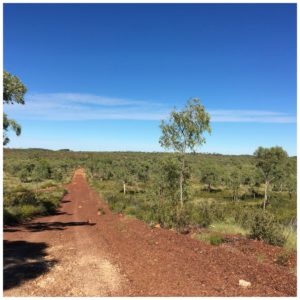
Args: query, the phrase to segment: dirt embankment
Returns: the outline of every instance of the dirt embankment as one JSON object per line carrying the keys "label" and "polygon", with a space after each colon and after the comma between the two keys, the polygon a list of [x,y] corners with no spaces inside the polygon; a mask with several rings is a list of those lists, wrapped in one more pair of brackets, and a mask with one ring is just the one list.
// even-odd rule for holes
{"label": "dirt embankment", "polygon": [[[63,199],[60,211],[56,215],[36,219],[32,222],[22,226],[5,228],[4,237],[4,296],[11,296],[296,296],[296,277],[289,267],[278,266],[272,259],[281,250],[255,241],[241,241],[213,246],[194,240],[188,235],[181,235],[171,231],[158,228],[152,229],[142,222],[111,213],[106,204],[101,200],[96,192],[89,187],[86,181],[84,171],[80,169],[76,171],[72,181],[67,187],[68,193]],[[239,286],[240,278],[251,282],[251,287],[245,288]],[[105,215],[98,215],[98,208],[104,208]]]}

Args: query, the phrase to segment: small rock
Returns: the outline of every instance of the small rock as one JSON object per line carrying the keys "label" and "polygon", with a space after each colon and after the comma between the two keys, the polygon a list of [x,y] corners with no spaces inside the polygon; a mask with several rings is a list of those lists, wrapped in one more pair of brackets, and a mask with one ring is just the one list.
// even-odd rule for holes
{"label": "small rock", "polygon": [[82,208],[82,206],[78,206],[78,208]]}
{"label": "small rock", "polygon": [[157,224],[153,227],[157,228],[161,228],[160,224]]}
{"label": "small rock", "polygon": [[251,285],[251,283],[247,281],[241,279],[240,281],[239,279],[239,285],[245,288],[252,286]]}

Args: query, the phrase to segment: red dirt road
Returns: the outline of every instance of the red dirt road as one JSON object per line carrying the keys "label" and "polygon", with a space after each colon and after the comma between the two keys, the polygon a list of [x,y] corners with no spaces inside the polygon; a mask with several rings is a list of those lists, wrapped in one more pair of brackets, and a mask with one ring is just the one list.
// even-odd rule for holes
{"label": "red dirt road", "polygon": [[[87,183],[83,170],[77,170],[72,181],[67,187],[68,193],[63,199],[60,211],[56,215],[36,219],[32,222],[21,226],[4,228],[4,296],[296,296],[296,277],[290,267],[278,266],[273,260],[281,249],[266,245],[260,242],[243,240],[214,247],[192,239],[190,235],[181,235],[171,231],[158,228],[152,229],[143,222],[111,213],[107,206]],[[244,288],[239,286],[239,279],[250,281],[252,287]],[[100,207],[104,209],[106,215],[97,215]]]}

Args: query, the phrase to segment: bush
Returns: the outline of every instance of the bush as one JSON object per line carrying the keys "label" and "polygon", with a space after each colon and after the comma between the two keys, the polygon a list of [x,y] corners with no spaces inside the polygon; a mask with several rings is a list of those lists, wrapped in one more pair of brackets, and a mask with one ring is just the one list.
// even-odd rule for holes
{"label": "bush", "polygon": [[8,207],[4,209],[4,223],[5,225],[9,224],[13,224],[23,222],[27,220],[36,215],[42,214],[45,212],[45,208],[41,205],[36,206],[30,205],[22,205],[18,206]]}
{"label": "bush", "polygon": [[258,211],[254,214],[252,223],[250,229],[250,238],[254,239],[263,240],[268,243],[272,245],[283,246],[285,242],[285,237],[282,230],[280,226],[276,221],[273,215],[270,213],[266,211]]}
{"label": "bush", "polygon": [[27,189],[20,186],[15,189],[5,193],[4,196],[4,205],[7,206],[15,206],[25,204],[29,204],[33,205],[37,203],[37,199],[35,193],[28,189]]}
{"label": "bush", "polygon": [[236,208],[233,213],[235,222],[240,225],[244,228],[247,229],[251,228],[253,222],[253,218],[256,212],[256,210],[246,206],[241,206],[237,208]]}
{"label": "bush", "polygon": [[17,187],[17,188],[8,193],[5,194],[4,201],[4,225],[13,224],[23,222],[37,215],[47,215],[55,212],[59,205],[60,201],[66,192],[67,191],[63,189],[59,189],[49,192],[44,192],[36,194],[29,190],[22,187]]}
{"label": "bush", "polygon": [[190,207],[191,213],[191,218],[193,223],[198,225],[201,227],[207,227],[212,223],[213,219],[213,215],[211,209],[211,205],[207,202],[201,202],[201,203],[194,207]]}
{"label": "bush", "polygon": [[196,239],[197,239],[208,244],[214,245],[216,246],[222,244],[225,240],[223,236],[218,234],[213,233],[209,233],[208,232],[204,233],[201,233],[196,235]]}
{"label": "bush", "polygon": [[186,227],[190,224],[190,216],[189,211],[185,208],[181,208],[183,209],[179,209],[177,214],[173,221],[174,227],[181,233],[185,232]]}
{"label": "bush", "polygon": [[224,238],[222,236],[218,235],[211,235],[209,238],[210,244],[213,245],[219,245],[223,243],[224,242]]}

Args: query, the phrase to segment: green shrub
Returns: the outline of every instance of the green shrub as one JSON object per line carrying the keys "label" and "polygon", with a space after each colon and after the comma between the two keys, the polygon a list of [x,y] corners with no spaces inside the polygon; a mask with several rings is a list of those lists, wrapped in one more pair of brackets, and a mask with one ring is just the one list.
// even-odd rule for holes
{"label": "green shrub", "polygon": [[209,238],[210,244],[213,245],[219,245],[223,243],[224,242],[224,238],[222,236],[218,235],[211,235]]}
{"label": "green shrub", "polygon": [[124,213],[129,215],[136,216],[138,212],[138,210],[136,206],[128,206],[124,209]]}
{"label": "green shrub", "polygon": [[253,218],[255,211],[254,209],[243,205],[244,206],[235,207],[237,208],[233,209],[233,215],[235,222],[243,227],[243,228],[248,229],[252,226]]}
{"label": "green shrub", "polygon": [[43,189],[51,188],[57,186],[55,185],[57,184],[52,181],[48,181],[46,182],[42,184],[41,184],[40,188]]}
{"label": "green shrub", "polygon": [[30,190],[27,189],[19,186],[15,189],[5,193],[4,196],[4,205],[7,206],[14,206],[26,204],[30,204],[32,205],[37,204],[37,199],[35,193]]}
{"label": "green shrub", "polygon": [[250,229],[250,238],[254,239],[263,240],[268,243],[272,245],[274,245],[283,246],[285,242],[285,237],[283,233],[282,229],[278,223],[276,221],[273,215],[270,213],[266,211],[257,211],[253,216],[253,220]]}
{"label": "green shrub", "polygon": [[223,243],[225,241],[223,236],[215,233],[207,232],[203,232],[196,235],[196,239],[206,243],[208,244],[215,245],[219,245]]}
{"label": "green shrub", "polygon": [[193,222],[194,223],[202,227],[207,227],[212,223],[213,219],[213,215],[211,211],[211,205],[207,202],[200,202],[196,207],[192,208],[191,209],[191,218]]}
{"label": "green shrub", "polygon": [[59,205],[62,198],[67,191],[64,189],[60,189],[54,190],[50,192],[41,192],[36,194],[29,190],[20,186],[15,189],[5,194],[4,199],[4,224],[10,224],[19,223],[27,220],[37,215],[46,215],[54,213]]}
{"label": "green shrub", "polygon": [[27,220],[36,215],[42,214],[45,212],[45,208],[41,205],[34,206],[29,204],[25,205],[16,206],[8,207],[4,209],[4,224],[11,224],[16,223],[23,222]]}
{"label": "green shrub", "polygon": [[182,209],[179,209],[175,216],[174,220],[173,221],[174,226],[180,233],[184,232],[186,228],[190,223],[190,215],[189,211],[185,208],[180,208]]}

